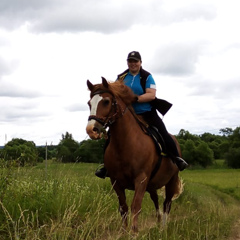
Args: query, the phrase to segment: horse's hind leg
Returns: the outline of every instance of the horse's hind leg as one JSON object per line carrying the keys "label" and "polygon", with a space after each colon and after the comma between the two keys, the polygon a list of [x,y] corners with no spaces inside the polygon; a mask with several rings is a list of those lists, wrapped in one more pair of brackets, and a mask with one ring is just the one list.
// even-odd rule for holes
{"label": "horse's hind leg", "polygon": [[167,222],[167,218],[169,213],[170,213],[171,207],[172,199],[174,195],[174,192],[170,191],[172,190],[170,189],[166,186],[165,191],[165,196],[166,194],[165,200],[163,204],[163,226],[165,226]]}
{"label": "horse's hind leg", "polygon": [[150,196],[155,206],[156,212],[156,214],[158,222],[160,222],[161,218],[160,209],[159,211],[159,206],[158,197],[157,190],[153,190],[149,191]]}
{"label": "horse's hind leg", "polygon": [[113,187],[118,197],[119,203],[119,209],[122,219],[123,227],[126,228],[127,228],[128,222],[127,223],[128,207],[126,201],[126,199],[125,190],[120,188],[116,183],[112,185],[114,186]]}
{"label": "horse's hind leg", "polygon": [[167,222],[167,217],[170,212],[171,209],[172,199],[174,196],[175,195],[180,194],[180,190],[179,187],[180,181],[178,175],[179,174],[175,174],[170,181],[166,184],[165,189],[165,200],[163,204],[163,224],[164,226]]}

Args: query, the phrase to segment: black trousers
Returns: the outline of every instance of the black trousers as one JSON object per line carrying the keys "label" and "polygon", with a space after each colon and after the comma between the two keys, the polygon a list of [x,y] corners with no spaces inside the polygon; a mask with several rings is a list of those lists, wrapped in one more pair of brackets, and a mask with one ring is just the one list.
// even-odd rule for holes
{"label": "black trousers", "polygon": [[143,117],[143,118],[149,125],[154,126],[156,127],[164,140],[166,145],[167,154],[171,155],[169,156],[174,158],[176,157],[179,157],[179,153],[178,151],[175,143],[171,136],[169,134],[162,120],[158,115],[156,109],[152,109],[152,110],[139,115]]}

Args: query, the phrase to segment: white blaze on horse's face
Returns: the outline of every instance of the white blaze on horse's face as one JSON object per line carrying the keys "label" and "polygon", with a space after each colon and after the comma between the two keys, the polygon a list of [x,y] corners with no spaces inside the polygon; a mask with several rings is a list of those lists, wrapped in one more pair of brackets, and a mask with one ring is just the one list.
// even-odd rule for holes
{"label": "white blaze on horse's face", "polygon": [[[87,133],[91,139],[97,139],[101,138],[102,132],[101,134],[100,127],[97,127],[99,124],[96,120],[92,119],[90,120],[89,120],[87,125],[86,130]],[[97,110],[99,102],[104,98],[99,95],[97,94],[98,95],[94,95],[92,99],[91,99],[89,103],[90,105],[90,116],[96,116],[97,114]]]}
{"label": "white blaze on horse's face", "polygon": [[91,108],[90,113],[90,115],[94,115],[94,117],[97,113],[97,111],[98,103],[104,98],[99,95],[94,95],[92,99],[90,101]]}

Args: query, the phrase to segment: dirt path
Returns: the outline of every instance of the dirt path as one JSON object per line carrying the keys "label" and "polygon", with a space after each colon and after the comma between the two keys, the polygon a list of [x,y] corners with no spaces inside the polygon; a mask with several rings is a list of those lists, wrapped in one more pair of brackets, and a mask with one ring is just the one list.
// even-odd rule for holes
{"label": "dirt path", "polygon": [[236,223],[233,228],[229,239],[227,240],[240,240],[240,218]]}

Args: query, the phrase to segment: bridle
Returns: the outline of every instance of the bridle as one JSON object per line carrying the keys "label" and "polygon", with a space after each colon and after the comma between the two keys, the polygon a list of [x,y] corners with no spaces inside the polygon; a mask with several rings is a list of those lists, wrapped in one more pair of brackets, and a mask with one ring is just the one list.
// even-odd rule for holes
{"label": "bridle", "polygon": [[[107,116],[105,117],[100,117],[96,115],[90,115],[88,119],[88,121],[93,120],[95,120],[102,125],[104,129],[105,129],[113,124],[118,119],[124,115],[128,108],[123,102],[124,101],[117,101],[117,99],[112,93],[112,92],[104,90],[100,90],[95,92],[91,95],[91,98],[97,94],[108,93],[112,95],[112,100],[111,108]],[[119,98],[118,100],[120,100]]]}

